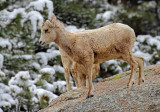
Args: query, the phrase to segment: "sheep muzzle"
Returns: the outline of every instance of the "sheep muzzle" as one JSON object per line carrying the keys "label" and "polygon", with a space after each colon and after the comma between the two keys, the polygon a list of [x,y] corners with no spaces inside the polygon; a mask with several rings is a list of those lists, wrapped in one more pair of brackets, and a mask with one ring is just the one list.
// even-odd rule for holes
{"label": "sheep muzzle", "polygon": [[45,45],[45,42],[40,41],[38,42],[42,45]]}

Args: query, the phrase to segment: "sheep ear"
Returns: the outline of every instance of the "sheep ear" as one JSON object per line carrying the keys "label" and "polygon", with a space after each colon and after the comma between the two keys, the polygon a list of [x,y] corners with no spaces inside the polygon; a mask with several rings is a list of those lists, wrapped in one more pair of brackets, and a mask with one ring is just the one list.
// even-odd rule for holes
{"label": "sheep ear", "polygon": [[43,20],[41,27],[43,27],[44,26],[44,22]]}
{"label": "sheep ear", "polygon": [[55,15],[53,14],[52,18],[51,16],[51,21],[56,20],[57,19]]}
{"label": "sheep ear", "polygon": [[55,27],[55,25],[48,20],[46,22],[49,27]]}

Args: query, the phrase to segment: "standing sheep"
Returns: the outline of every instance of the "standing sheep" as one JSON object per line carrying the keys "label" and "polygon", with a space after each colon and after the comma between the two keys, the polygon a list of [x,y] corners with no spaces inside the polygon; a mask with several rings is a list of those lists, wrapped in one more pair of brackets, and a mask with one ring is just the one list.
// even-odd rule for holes
{"label": "standing sheep", "polygon": [[144,65],[144,61],[143,58],[133,55],[131,51],[133,45],[136,39],[136,37],[133,29],[126,25],[120,23],[116,23],[105,26],[97,29],[91,30],[86,30],[82,32],[72,33],[67,31],[62,23],[58,20],[57,20],[55,16],[52,16],[51,20],[48,20],[42,23],[41,34],[40,42],[42,45],[46,45],[50,43],[51,42],[55,42],[70,58],[71,59],[77,63],[81,64],[83,65],[85,69],[86,77],[88,83],[89,89],[88,88],[87,98],[93,97],[93,95],[91,95],[93,86],[92,83],[92,70],[93,64],[98,64],[105,61],[110,60],[115,58],[120,59],[125,61],[130,65],[131,69],[131,75],[129,79],[128,86],[132,86],[135,82],[135,78],[137,66],[139,66],[140,71],[139,78],[139,84],[144,81],[144,73],[143,69]]}

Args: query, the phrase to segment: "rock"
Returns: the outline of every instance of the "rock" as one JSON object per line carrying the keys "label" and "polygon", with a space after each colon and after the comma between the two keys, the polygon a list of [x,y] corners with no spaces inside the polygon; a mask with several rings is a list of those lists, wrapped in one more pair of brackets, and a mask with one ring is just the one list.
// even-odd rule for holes
{"label": "rock", "polygon": [[[130,71],[119,74],[102,80],[102,81],[94,85],[94,92],[93,90],[94,97],[87,99],[86,98],[87,88],[80,88],[72,90],[63,94],[57,98],[53,100],[47,108],[37,111],[40,112],[122,112],[120,111],[127,112],[148,112],[152,111],[156,112],[160,112],[160,65],[151,65],[153,66],[148,66],[144,68],[145,73],[145,77],[146,79],[144,84],[138,85],[137,86],[138,80],[135,86],[129,87],[126,86],[129,79],[129,78]],[[138,75],[138,69],[137,71],[137,77]]]}

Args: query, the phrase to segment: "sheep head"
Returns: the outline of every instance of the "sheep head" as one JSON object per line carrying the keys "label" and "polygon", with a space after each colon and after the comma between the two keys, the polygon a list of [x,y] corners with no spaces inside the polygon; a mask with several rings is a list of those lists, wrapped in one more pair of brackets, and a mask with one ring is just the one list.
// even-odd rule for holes
{"label": "sheep head", "polygon": [[41,36],[39,41],[41,45],[46,45],[50,43],[51,42],[55,41],[56,37],[57,39],[56,30],[56,25],[51,21],[55,21],[56,19],[56,17],[54,16],[52,16],[51,20],[47,20],[42,22],[41,32]]}

